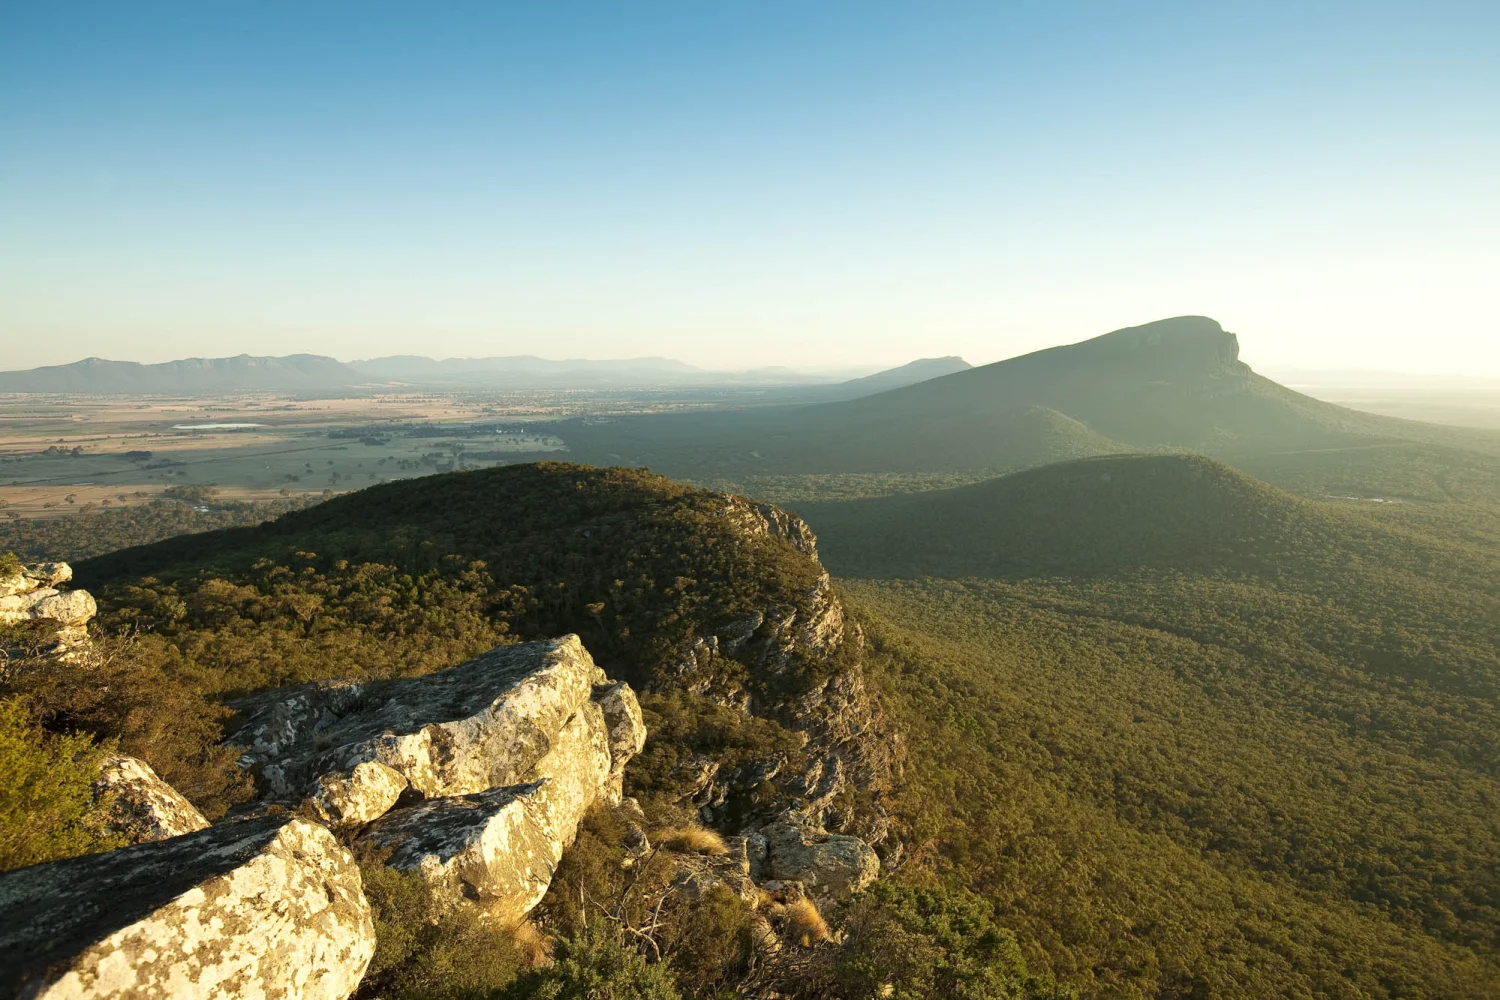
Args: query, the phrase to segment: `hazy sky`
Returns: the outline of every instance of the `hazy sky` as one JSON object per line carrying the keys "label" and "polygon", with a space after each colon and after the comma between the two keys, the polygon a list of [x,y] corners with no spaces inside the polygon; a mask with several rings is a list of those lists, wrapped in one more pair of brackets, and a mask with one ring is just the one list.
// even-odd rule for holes
{"label": "hazy sky", "polygon": [[71,361],[89,355],[148,361],[240,353],[622,356],[661,354],[708,366],[882,364],[953,352],[979,363],[1169,315],[1207,313],[1239,333],[1249,362],[1500,374],[1500,2],[1221,2],[651,2],[319,3],[0,0],[0,369]]}

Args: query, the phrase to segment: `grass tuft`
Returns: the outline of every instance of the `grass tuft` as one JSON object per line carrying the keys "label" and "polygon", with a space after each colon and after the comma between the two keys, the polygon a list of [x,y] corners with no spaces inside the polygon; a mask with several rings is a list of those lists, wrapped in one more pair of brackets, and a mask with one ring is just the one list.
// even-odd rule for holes
{"label": "grass tuft", "polygon": [[811,948],[814,944],[831,939],[831,932],[817,906],[811,899],[805,897],[789,903],[772,905],[768,914],[783,938],[805,948]]}
{"label": "grass tuft", "polygon": [[682,853],[694,853],[715,856],[721,856],[728,853],[728,848],[720,834],[708,828],[694,824],[685,824],[659,830],[652,834],[651,841],[667,850]]}

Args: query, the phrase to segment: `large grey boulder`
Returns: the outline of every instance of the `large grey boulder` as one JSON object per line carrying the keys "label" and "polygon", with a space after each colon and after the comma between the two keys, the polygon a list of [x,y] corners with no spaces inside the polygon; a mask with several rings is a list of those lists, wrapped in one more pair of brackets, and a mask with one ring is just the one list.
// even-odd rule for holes
{"label": "large grey boulder", "polygon": [[[579,821],[596,802],[618,803],[618,772],[612,746],[622,746],[632,754],[639,749],[640,738],[621,734],[621,688],[628,694],[629,688],[619,684],[605,691],[610,711],[596,701],[585,701],[550,740],[551,749],[527,771],[525,782],[465,796],[436,798],[408,808],[397,809],[374,821],[360,839],[386,855],[386,863],[400,870],[419,872],[433,887],[439,904],[451,909],[465,900],[479,905],[490,919],[514,927],[542,899],[565,849],[574,841]],[[640,713],[632,694],[627,700],[637,721]],[[610,728],[611,713],[617,725]]]}
{"label": "large grey boulder", "polygon": [[553,749],[532,767],[526,782],[466,796],[439,798],[392,812],[371,824],[361,840],[390,851],[387,863],[401,870],[419,871],[434,888],[441,903],[451,906],[465,899],[480,903],[491,917],[504,924],[516,924],[542,898],[565,848],[574,840],[578,823],[593,804],[607,794],[612,763],[604,714],[599,705],[586,701],[552,738]]}
{"label": "large grey boulder", "polygon": [[198,809],[143,761],[122,754],[111,754],[106,758],[94,783],[95,802],[104,824],[134,844],[164,840],[204,829],[209,825]]}
{"label": "large grey boulder", "polygon": [[374,928],[356,864],[324,826],[286,816],[268,816],[223,824],[173,839],[19,869],[0,876],[0,995],[55,1000],[178,998],[185,1000],[344,1000],[354,991],[374,951]]}
{"label": "large grey boulder", "polygon": [[62,562],[52,562],[18,567],[8,572],[0,572],[0,598],[28,592],[41,588],[50,588],[72,580],[72,570],[69,564]]}
{"label": "large grey boulder", "polygon": [[606,730],[611,761],[606,798],[612,806],[622,801],[625,764],[643,749],[647,733],[639,703],[634,692],[627,683],[619,682],[594,689],[593,701],[601,708]]}
{"label": "large grey boulder", "polygon": [[[417,800],[467,795],[530,781],[571,718],[593,702],[597,688],[612,718],[605,750],[605,773],[615,773],[639,748],[645,734],[633,693],[625,685],[611,685],[574,634],[555,640],[500,647],[448,670],[421,677],[368,684],[319,685],[266,702],[229,742],[243,748],[242,764],[257,768],[271,799],[304,803],[328,822],[343,826],[362,825],[387,813],[403,795]],[[618,802],[618,786],[605,792]]]}
{"label": "large grey boulder", "polygon": [[878,876],[880,865],[878,855],[866,842],[853,836],[830,834],[806,823],[793,814],[782,821],[762,827],[755,848],[764,851],[763,872],[769,879],[801,883],[810,895],[824,902],[842,900],[867,886]]}

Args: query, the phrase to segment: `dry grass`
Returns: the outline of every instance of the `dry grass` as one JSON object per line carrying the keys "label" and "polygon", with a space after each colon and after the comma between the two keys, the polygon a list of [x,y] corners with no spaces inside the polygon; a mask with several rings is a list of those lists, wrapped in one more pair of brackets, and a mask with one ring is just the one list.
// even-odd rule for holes
{"label": "dry grass", "polygon": [[651,836],[651,842],[667,850],[682,853],[694,853],[715,856],[721,856],[728,853],[728,849],[722,837],[716,831],[694,824],[686,824],[657,830]]}
{"label": "dry grass", "polygon": [[511,933],[512,939],[523,961],[525,968],[530,969],[550,966],[553,961],[553,939],[542,931],[531,921],[527,920],[518,925]]}
{"label": "dry grass", "polygon": [[769,911],[769,916],[777,926],[783,938],[805,948],[810,948],[816,943],[828,940],[831,935],[830,929],[813,901],[807,897],[784,904],[774,904]]}

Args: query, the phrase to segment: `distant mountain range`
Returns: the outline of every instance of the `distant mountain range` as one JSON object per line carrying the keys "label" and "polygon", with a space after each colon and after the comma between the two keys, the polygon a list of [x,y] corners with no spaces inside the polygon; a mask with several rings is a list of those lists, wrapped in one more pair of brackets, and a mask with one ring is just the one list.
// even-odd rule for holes
{"label": "distant mountain range", "polygon": [[349,366],[367,380],[390,381],[404,383],[438,383],[459,382],[519,386],[544,385],[549,386],[592,387],[622,383],[698,381],[716,379],[719,375],[673,359],[652,357],[617,360],[551,360],[533,356],[434,359],[420,356],[391,356],[351,362]]}
{"label": "distant mountain range", "polygon": [[355,385],[367,380],[359,372],[329,357],[301,354],[282,357],[258,357],[247,355],[214,359],[195,358],[152,364],[91,358],[67,365],[49,366],[23,371],[0,372],[0,392],[76,393],[91,394],[169,394],[245,390],[287,391],[312,390]]}
{"label": "distant mountain range", "polygon": [[967,370],[974,367],[960,357],[948,356],[920,359],[899,367],[839,383],[827,388],[824,394],[832,398],[849,399],[874,394]]}
{"label": "distant mountain range", "polygon": [[970,367],[961,358],[922,359],[900,367],[844,382],[830,375],[777,366],[733,372],[709,371],[670,358],[652,357],[617,360],[551,360],[533,356],[434,359],[420,356],[393,356],[344,363],[324,356],[302,354],[283,357],[192,358],[153,365],[91,358],[71,364],[0,373],[0,392],[107,394],[192,394],[231,391],[324,392],[388,386],[499,388],[608,388],[761,386],[804,390],[798,399],[849,399]]}

